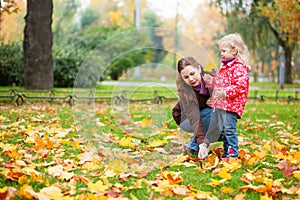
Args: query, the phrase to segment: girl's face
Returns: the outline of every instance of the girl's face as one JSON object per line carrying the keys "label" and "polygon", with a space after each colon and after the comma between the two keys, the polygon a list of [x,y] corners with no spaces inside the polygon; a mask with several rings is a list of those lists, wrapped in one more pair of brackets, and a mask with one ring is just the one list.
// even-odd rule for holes
{"label": "girl's face", "polygon": [[223,60],[236,57],[236,50],[230,46],[228,42],[223,42],[219,44],[219,48],[221,53],[221,56]]}
{"label": "girl's face", "polygon": [[186,83],[191,86],[196,86],[200,84],[201,80],[201,76],[200,72],[201,73],[200,69],[196,68],[191,65],[189,65],[185,67],[180,73],[181,76],[185,82]]}

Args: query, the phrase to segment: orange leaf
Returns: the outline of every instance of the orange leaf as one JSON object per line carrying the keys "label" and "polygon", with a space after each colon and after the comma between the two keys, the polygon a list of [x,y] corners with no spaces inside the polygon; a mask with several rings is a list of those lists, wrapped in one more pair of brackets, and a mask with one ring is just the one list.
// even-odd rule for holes
{"label": "orange leaf", "polygon": [[182,182],[182,178],[180,176],[181,172],[170,172],[166,171],[168,172],[162,172],[163,178],[169,181],[170,184],[178,184],[181,180]]}
{"label": "orange leaf", "polygon": [[152,119],[148,119],[144,118],[141,123],[140,122],[141,127],[145,127],[149,126],[152,122]]}
{"label": "orange leaf", "polygon": [[234,192],[235,191],[231,188],[227,187],[223,187],[222,189],[221,187],[221,191],[224,193],[229,194],[233,194]]}
{"label": "orange leaf", "polygon": [[1,188],[0,189],[0,199],[6,199],[7,193],[7,189],[8,189],[6,185],[5,187]]}
{"label": "orange leaf", "polygon": [[30,186],[26,184],[24,185],[20,188],[19,193],[20,196],[25,198],[28,199],[33,199],[33,195],[32,195],[34,191],[32,187],[33,186]]}

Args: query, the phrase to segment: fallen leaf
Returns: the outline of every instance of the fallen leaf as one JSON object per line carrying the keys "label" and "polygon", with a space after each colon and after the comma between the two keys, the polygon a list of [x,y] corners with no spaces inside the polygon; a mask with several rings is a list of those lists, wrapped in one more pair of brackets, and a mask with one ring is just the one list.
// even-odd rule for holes
{"label": "fallen leaf", "polygon": [[293,176],[293,172],[296,170],[298,170],[298,167],[296,166],[289,166],[287,162],[284,160],[282,160],[282,162],[281,160],[277,166],[281,171],[283,176]]}
{"label": "fallen leaf", "polygon": [[231,179],[232,175],[231,177],[231,174],[228,173],[226,168],[222,168],[221,173],[220,171],[217,175],[223,179],[227,178],[225,179]]}

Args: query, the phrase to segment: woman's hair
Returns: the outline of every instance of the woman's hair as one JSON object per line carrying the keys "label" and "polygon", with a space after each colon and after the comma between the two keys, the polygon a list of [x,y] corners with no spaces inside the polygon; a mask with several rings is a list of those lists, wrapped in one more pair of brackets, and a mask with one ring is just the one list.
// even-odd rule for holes
{"label": "woman's hair", "polygon": [[177,66],[177,70],[180,75],[180,72],[187,66],[193,66],[195,68],[200,69],[202,77],[204,75],[204,71],[202,65],[194,58],[190,56],[188,56],[181,58],[178,62]]}
{"label": "woman's hair", "polygon": [[177,91],[178,93],[182,108],[187,108],[187,106],[195,106],[196,109],[198,105],[198,101],[193,88],[190,85],[186,84],[182,77],[180,73],[184,68],[188,66],[192,66],[195,68],[200,69],[201,76],[205,75],[204,74],[204,71],[202,65],[199,63],[198,63],[196,59],[190,56],[187,56],[180,59],[177,64],[177,68],[178,74],[176,80]]}
{"label": "woman's hair", "polygon": [[219,40],[218,44],[220,45],[220,44],[225,42],[229,44],[232,49],[236,49],[237,50],[237,54],[236,57],[247,65],[249,64],[249,58],[250,54],[248,48],[245,44],[243,39],[240,34],[236,33],[233,33],[225,36]]}

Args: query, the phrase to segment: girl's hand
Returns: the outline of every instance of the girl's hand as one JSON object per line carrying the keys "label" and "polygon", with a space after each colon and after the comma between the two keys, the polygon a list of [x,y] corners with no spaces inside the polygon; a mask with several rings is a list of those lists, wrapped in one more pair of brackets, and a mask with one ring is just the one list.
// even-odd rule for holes
{"label": "girl's hand", "polygon": [[213,79],[213,77],[212,76],[208,74],[204,74],[204,78],[203,76],[205,82],[208,84],[211,84]]}
{"label": "girl's hand", "polygon": [[218,89],[215,93],[216,98],[221,98],[226,97],[226,92],[224,90],[220,89]]}

